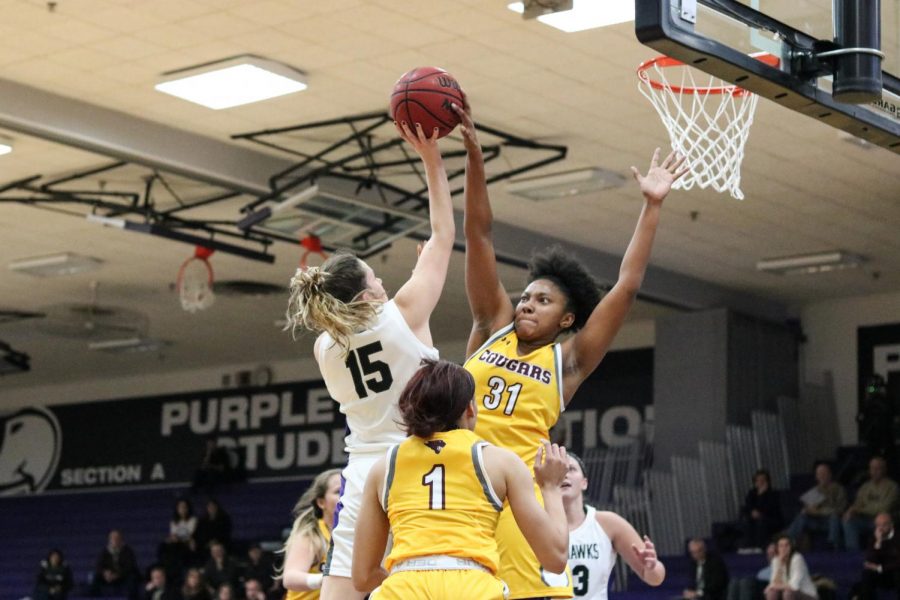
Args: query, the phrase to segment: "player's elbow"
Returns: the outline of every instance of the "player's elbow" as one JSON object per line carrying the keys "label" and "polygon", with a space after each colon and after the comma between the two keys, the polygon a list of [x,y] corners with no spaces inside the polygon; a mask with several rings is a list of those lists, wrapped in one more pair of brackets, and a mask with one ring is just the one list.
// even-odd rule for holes
{"label": "player's elbow", "polygon": [[563,573],[567,567],[568,551],[567,543],[561,545],[557,544],[548,545],[542,552],[543,556],[539,557],[543,568],[552,573]]}

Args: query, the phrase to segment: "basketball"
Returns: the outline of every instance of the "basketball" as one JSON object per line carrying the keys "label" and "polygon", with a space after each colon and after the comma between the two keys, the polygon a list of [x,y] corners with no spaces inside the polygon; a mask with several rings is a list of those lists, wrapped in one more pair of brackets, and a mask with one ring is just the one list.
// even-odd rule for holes
{"label": "basketball", "polygon": [[406,121],[412,130],[415,123],[420,123],[425,134],[430,137],[435,127],[439,129],[438,137],[445,137],[459,124],[459,117],[451,107],[451,102],[463,107],[463,93],[460,86],[454,77],[445,70],[435,67],[420,67],[407,72],[396,82],[391,96],[390,109],[393,119],[398,122]]}

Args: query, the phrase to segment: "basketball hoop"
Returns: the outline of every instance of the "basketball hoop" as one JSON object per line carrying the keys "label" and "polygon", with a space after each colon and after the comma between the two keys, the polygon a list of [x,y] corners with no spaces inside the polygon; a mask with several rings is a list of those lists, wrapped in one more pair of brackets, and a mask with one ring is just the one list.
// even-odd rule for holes
{"label": "basketball hoop", "polygon": [[214,278],[213,270],[208,259],[215,251],[202,246],[196,246],[194,254],[183,263],[179,269],[176,286],[179,294],[182,307],[185,311],[192,313],[208,308],[213,304],[215,297],[213,290]]}
{"label": "basketball hoop", "polygon": [[[705,85],[698,85],[697,71],[680,61],[666,56],[660,56],[642,63],[637,70],[640,92],[649,99],[660,116],[669,133],[672,149],[685,157],[690,170],[672,186],[681,189],[691,189],[695,184],[702,188],[712,187],[719,192],[728,191],[732,197],[741,200],[744,196],[740,188],[740,169],[746,143],[758,100],[758,96],[736,85],[730,84],[711,75],[702,74],[709,79]],[[751,56],[775,68],[781,62],[775,55],[760,52]]]}
{"label": "basketball hoop", "polygon": [[322,261],[316,261],[318,266],[327,258],[327,254],[323,250],[322,244],[320,238],[314,235],[308,235],[300,240],[300,244],[305,250],[300,261],[300,268],[304,270],[308,269],[308,261],[311,254],[320,257]]}

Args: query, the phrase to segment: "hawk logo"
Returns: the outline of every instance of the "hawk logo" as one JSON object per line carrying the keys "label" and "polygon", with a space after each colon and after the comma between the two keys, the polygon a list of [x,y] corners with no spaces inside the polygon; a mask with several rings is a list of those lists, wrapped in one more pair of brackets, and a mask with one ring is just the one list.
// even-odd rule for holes
{"label": "hawk logo", "polygon": [[427,446],[437,454],[440,454],[441,450],[446,446],[446,442],[442,440],[430,440],[424,443]]}
{"label": "hawk logo", "polygon": [[45,488],[54,474],[59,459],[62,442],[61,429],[54,414],[42,407],[28,407],[0,418],[0,496],[39,492]]}

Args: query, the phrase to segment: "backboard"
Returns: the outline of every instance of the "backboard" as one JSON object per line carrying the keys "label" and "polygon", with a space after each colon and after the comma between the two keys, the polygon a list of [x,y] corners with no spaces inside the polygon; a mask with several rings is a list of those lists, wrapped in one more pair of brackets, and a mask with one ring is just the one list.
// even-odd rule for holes
{"label": "backboard", "polygon": [[[738,85],[772,101],[900,154],[900,79],[894,74],[900,74],[900,0],[881,0],[882,91],[880,99],[860,104],[839,103],[832,95],[834,55],[827,57],[822,54],[842,47],[837,41],[835,6],[846,0],[636,0],[636,35],[641,42],[657,51],[724,80]],[[749,56],[759,52],[768,52],[780,58],[780,64],[772,67]],[[877,4],[876,0],[858,0],[867,2]]]}

